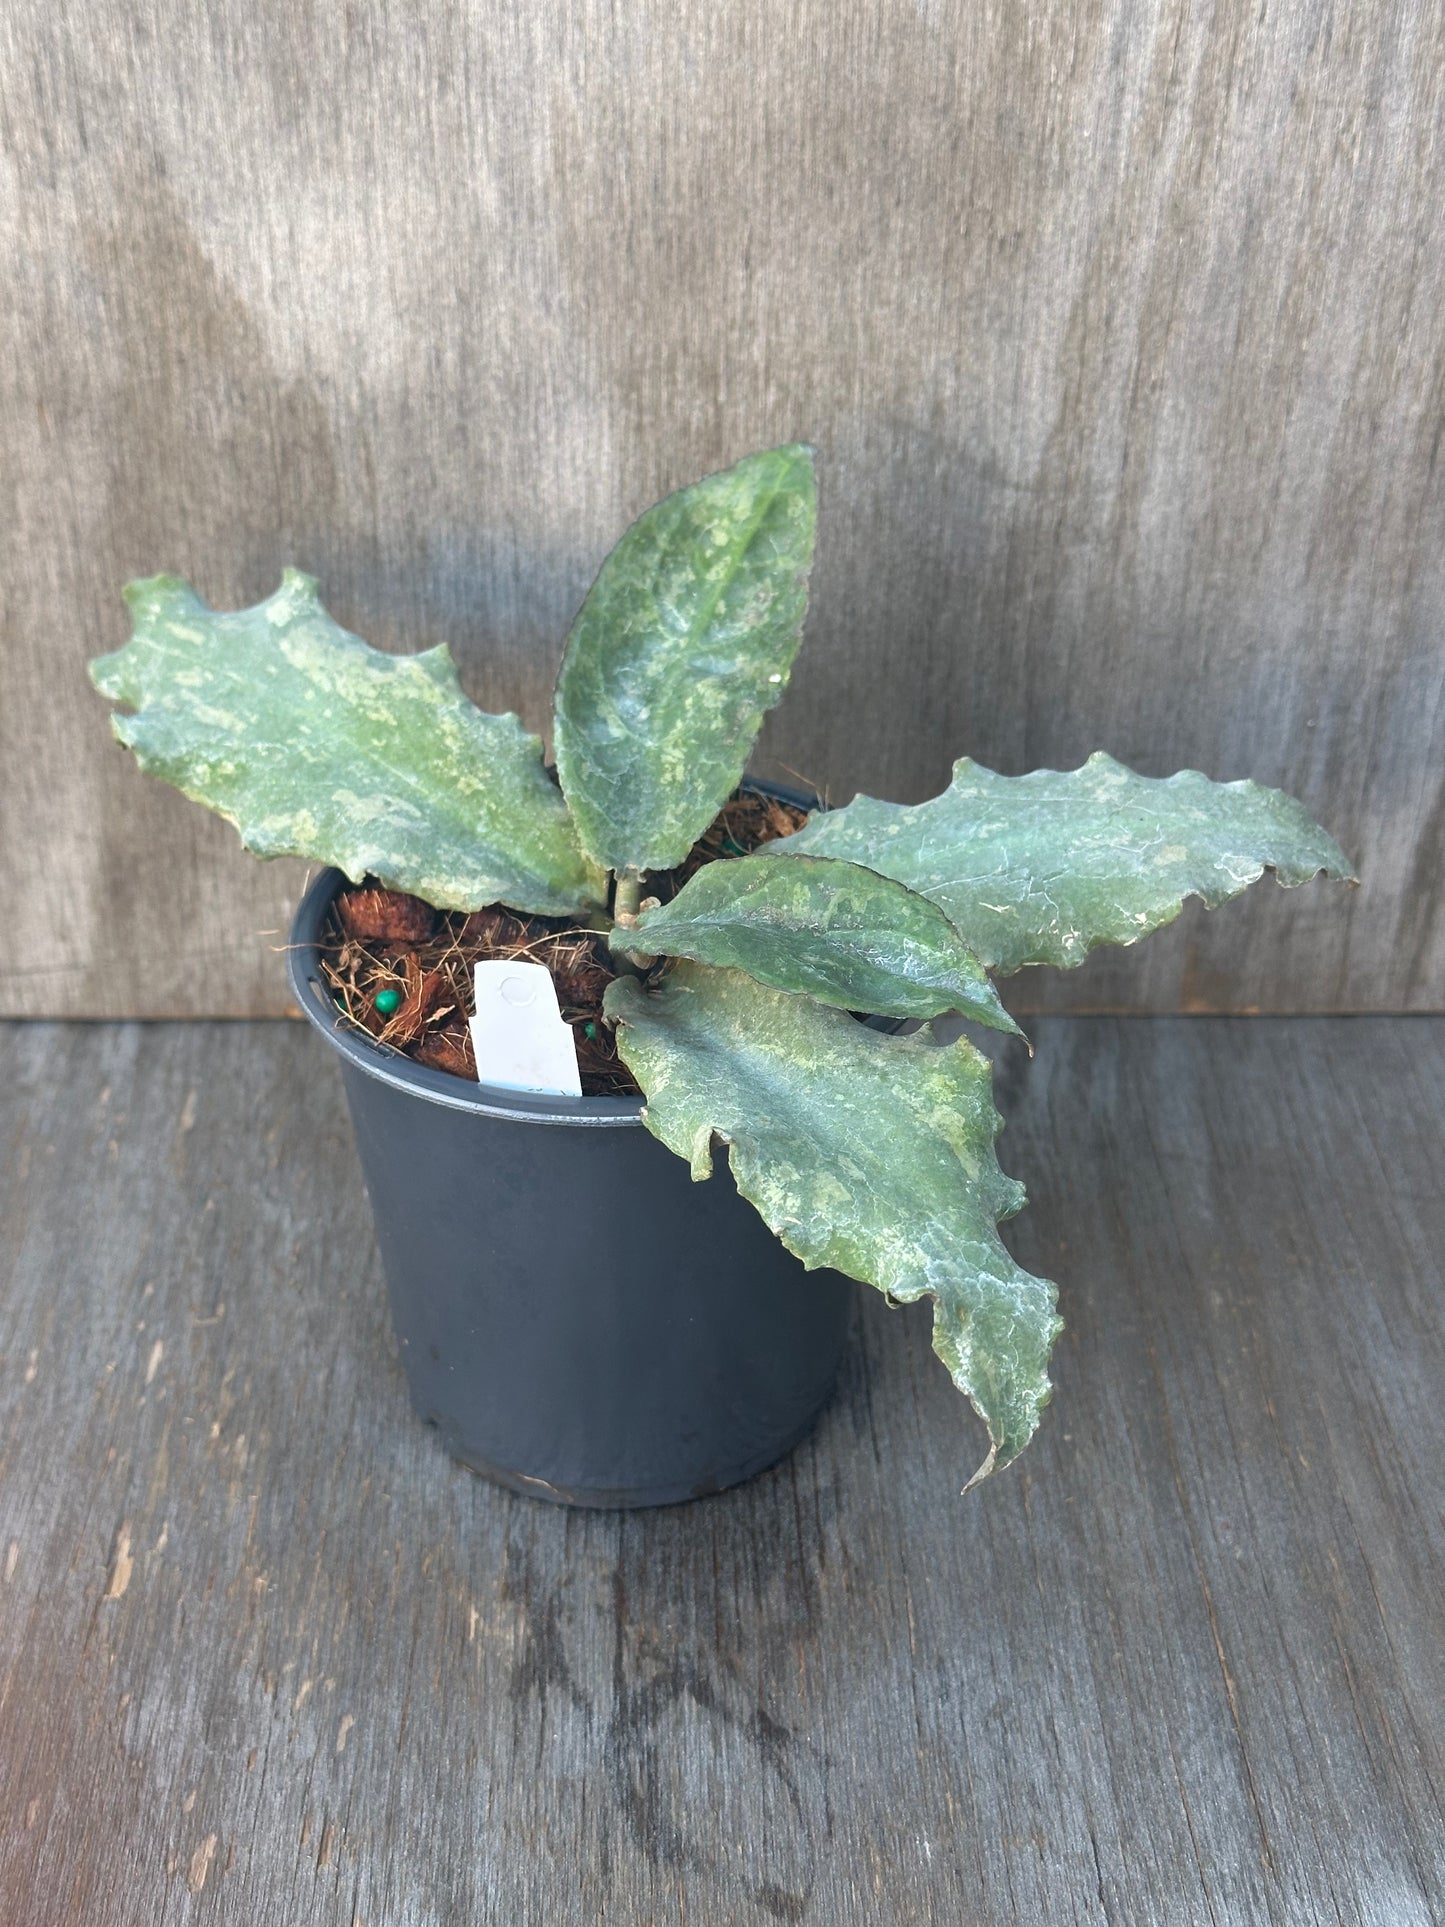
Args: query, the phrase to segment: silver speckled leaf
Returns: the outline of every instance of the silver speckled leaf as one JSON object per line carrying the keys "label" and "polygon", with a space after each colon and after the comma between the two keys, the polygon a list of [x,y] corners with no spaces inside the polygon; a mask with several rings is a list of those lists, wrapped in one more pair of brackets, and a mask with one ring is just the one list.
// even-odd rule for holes
{"label": "silver speckled leaf", "polygon": [[667,498],[639,518],[608,557],[569,635],[556,693],[555,748],[559,775],[586,851],[606,869],[633,875],[679,864],[738,782],[764,715],[781,697],[800,641],[814,541],[815,491],[811,449],[792,445],[760,453]]}
{"label": "silver speckled leaf", "polygon": [[1288,794],[1247,781],[1217,783],[1190,769],[1165,779],[1145,779],[1100,751],[1071,773],[1045,770],[1010,779],[962,757],[947,792],[918,806],[899,806],[861,795],[844,809],[814,815],[795,835],[767,844],[759,855],[825,854],[861,862],[898,879],[938,904],[985,965],[1005,975],[1026,964],[1078,965],[1099,943],[1129,945],[1176,918],[1190,894],[1215,908],[1273,868],[1282,884],[1297,885],[1320,873],[1347,880],[1350,866],[1336,845]]}
{"label": "silver speckled leaf", "polygon": [[604,881],[583,858],[561,794],[543,768],[540,742],[512,715],[486,715],[465,697],[445,646],[410,656],[387,656],[337,626],[322,607],[312,578],[288,569],[276,594],[247,611],[215,613],[179,577],[157,576],[126,587],[135,630],[125,647],[91,663],[94,686],[135,713],[114,715],[113,730],[146,769],[235,824],[247,848],[262,856],[294,855],[337,866],[355,881],[368,874],[444,909],[473,909],[497,900],[536,913],[565,914],[602,899]]}
{"label": "silver speckled leaf", "polygon": [[1029,1440],[1050,1390],[1046,1366],[1059,1329],[1054,1286],[1021,1270],[1004,1247],[995,1225],[1023,1205],[1023,1189],[999,1170],[993,1145],[1001,1122],[992,1104],[989,1062],[966,1040],[940,1045],[927,1031],[905,1038],[884,1036],[813,1000],[770,990],[739,973],[680,963],[654,992],[627,977],[609,986],[605,1008],[618,1024],[619,1051],[647,1095],[645,1121],[656,1136],[690,1164],[695,1180],[710,1176],[714,1134],[729,1143],[733,1180],[779,1237],[809,1268],[834,1267],[904,1302],[934,1296],[934,1348],[988,1426],[991,1450],[970,1484],[1013,1459]]}
{"label": "silver speckled leaf", "polygon": [[671,902],[641,914],[631,948],[642,953],[678,956],[742,971],[775,989],[804,994],[841,1009],[906,1018],[929,1018],[957,1010],[991,1027],[1017,1034],[1019,1028],[1004,1009],[988,976],[938,906],[899,883],[855,863],[824,857],[802,857],[783,865],[750,856],[704,864]]}

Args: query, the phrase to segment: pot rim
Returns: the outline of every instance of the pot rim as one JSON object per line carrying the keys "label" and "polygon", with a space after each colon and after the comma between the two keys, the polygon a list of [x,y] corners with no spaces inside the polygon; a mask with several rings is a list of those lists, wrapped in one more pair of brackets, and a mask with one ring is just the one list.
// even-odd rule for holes
{"label": "pot rim", "polygon": [[[396,1048],[381,1043],[342,1015],[319,973],[319,938],[326,912],[337,892],[351,881],[340,869],[327,867],[307,887],[292,919],[286,953],[289,982],[301,1014],[347,1062],[364,1074],[423,1101],[460,1112],[516,1122],[594,1128],[641,1128],[646,1100],[640,1096],[584,1096],[580,1098],[528,1093],[468,1080],[421,1065]],[[819,799],[802,791],[745,775],[739,784],[811,810],[821,807]]]}

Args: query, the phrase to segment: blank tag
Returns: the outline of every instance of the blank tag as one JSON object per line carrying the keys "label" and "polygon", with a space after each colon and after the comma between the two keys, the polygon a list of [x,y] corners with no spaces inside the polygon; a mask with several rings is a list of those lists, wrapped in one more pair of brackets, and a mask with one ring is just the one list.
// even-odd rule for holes
{"label": "blank tag", "polygon": [[490,960],[475,963],[475,1014],[470,1021],[478,1081],[527,1092],[574,1096],[582,1094],[573,1032],[561,1016],[553,978],[546,967],[537,963]]}

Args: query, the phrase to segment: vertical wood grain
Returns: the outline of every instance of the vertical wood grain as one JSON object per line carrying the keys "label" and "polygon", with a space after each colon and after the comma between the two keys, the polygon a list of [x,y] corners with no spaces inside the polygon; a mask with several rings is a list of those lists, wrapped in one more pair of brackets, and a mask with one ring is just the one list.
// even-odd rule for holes
{"label": "vertical wood grain", "polygon": [[280,928],[301,872],[244,860],[230,832],[129,768],[82,676],[85,657],[122,639],[121,581],[171,566],[224,606],[264,596],[288,560],[316,572],[339,619],[389,648],[451,642],[475,697],[544,728],[560,637],[610,540],[656,494],[769,440],[806,435],[821,449],[823,518],[813,617],[791,698],[767,729],[762,768],[797,767],[842,801],[857,787],[911,801],[939,787],[960,751],[1011,772],[1107,750],[1155,775],[1183,765],[1290,787],[1336,832],[1366,879],[1359,894],[1274,892],[1020,990],[1021,1008],[1439,1008],[1445,985],[1442,879],[1445,549],[1439,446],[1445,411],[1444,14],[1429,2],[1098,0],[991,9],[938,0],[878,8],[827,0],[376,8],[16,0],[0,28],[0,615],[1,1008],[16,1014],[278,1011],[285,992],[260,932]]}

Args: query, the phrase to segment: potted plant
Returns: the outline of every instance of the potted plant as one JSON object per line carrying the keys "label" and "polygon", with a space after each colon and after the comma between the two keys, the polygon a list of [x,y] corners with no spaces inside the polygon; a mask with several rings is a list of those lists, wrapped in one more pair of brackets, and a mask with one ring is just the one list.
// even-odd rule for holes
{"label": "potted plant", "polygon": [[[835,811],[774,791],[771,841],[722,839],[762,717],[782,695],[801,636],[816,525],[813,452],[796,444],[761,452],[664,500],[637,520],[606,560],[568,636],[555,695],[555,774],[515,715],[485,715],[467,700],[445,647],[406,657],[379,653],[331,622],[311,579],[295,571],[257,608],[216,614],[178,577],[131,583],[132,639],[91,668],[138,763],[228,818],[258,855],[300,855],[330,866],[299,909],[289,955],[298,1002],[340,1057],[413,1398],[459,1457],[513,1485],[575,1503],[643,1505],[713,1490],[762,1469],[805,1432],[833,1382],[856,1278],[900,1301],[934,1299],[934,1348],[987,1427],[990,1449],[973,1482],[1020,1453],[1048,1397],[1057,1292],[1016,1265],[996,1231],[1025,1195],[997,1166],[989,1061],[964,1037],[944,1042],[931,1026],[947,1012],[1013,1032],[992,980],[1028,964],[1077,965],[1098,943],[1130,943],[1175,918],[1189,894],[1215,906],[1272,868],[1284,884],[1350,873],[1338,847],[1281,791],[1186,772],[1156,781],[1095,754],[1078,770],[1003,777],[962,758],[943,794],[912,807],[862,797]],[[642,1094],[534,1095],[461,1075],[457,974],[417,963],[418,931],[450,958],[479,918],[496,955],[537,959],[551,942],[588,946],[597,1013],[575,1030]],[[420,1061],[394,1047],[424,1029],[440,995],[451,1015]]]}

